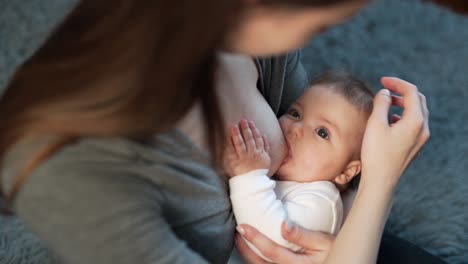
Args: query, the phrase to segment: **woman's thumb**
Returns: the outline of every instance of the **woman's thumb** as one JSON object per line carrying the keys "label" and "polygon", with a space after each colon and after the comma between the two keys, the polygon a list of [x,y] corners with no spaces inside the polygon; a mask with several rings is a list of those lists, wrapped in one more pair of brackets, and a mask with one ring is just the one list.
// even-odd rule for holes
{"label": "woman's thumb", "polygon": [[300,246],[306,249],[316,250],[320,250],[327,249],[330,247],[334,240],[334,236],[320,232],[316,231],[312,231],[305,229],[301,228],[300,226],[296,225],[288,220],[282,223],[282,237],[290,242]]}
{"label": "woman's thumb", "polygon": [[373,105],[373,110],[370,118],[384,121],[388,123],[388,115],[390,107],[392,103],[391,94],[389,90],[387,89],[383,89],[378,92],[374,98]]}

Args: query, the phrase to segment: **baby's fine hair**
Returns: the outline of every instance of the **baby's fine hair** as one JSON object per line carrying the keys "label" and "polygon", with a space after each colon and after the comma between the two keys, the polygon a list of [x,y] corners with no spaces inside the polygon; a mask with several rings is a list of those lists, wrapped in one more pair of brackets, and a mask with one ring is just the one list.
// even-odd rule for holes
{"label": "baby's fine hair", "polygon": [[367,83],[361,79],[354,75],[345,71],[334,70],[332,71],[328,71],[317,76],[312,79],[309,86],[320,85],[328,85],[331,90],[341,95],[349,101],[353,105],[363,112],[369,116],[372,111],[374,94],[371,86]]}
{"label": "baby's fine hair", "polygon": [[[373,102],[374,94],[371,86],[366,82],[351,73],[344,71],[334,70],[332,71],[328,71],[313,78],[310,83],[310,86],[319,85],[327,85],[327,88],[342,96],[361,111],[369,117],[373,108]],[[348,186],[354,189],[358,188],[360,180],[360,173],[352,179]]]}

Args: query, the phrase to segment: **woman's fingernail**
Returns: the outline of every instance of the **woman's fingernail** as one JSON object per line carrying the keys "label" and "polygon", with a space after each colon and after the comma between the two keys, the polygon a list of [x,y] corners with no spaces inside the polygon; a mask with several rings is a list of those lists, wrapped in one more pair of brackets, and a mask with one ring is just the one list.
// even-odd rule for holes
{"label": "woman's fingernail", "polygon": [[245,235],[245,231],[243,227],[241,226],[237,226],[236,229],[241,235]]}

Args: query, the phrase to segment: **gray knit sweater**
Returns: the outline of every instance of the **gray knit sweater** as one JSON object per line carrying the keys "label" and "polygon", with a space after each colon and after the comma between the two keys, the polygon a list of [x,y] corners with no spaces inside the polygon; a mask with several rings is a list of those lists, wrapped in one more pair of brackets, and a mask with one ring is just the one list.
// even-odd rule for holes
{"label": "gray knit sweater", "polygon": [[[36,169],[27,181],[17,198],[14,209],[32,231],[65,263],[94,263],[105,264],[134,263],[226,263],[232,250],[235,224],[228,195],[227,181],[211,167],[207,154],[192,144],[188,137],[176,129],[154,137],[153,141],[143,144],[124,138],[86,138],[64,148]],[[294,52],[285,56],[267,59],[257,59],[256,64],[259,71],[258,88],[272,108],[275,114],[280,115],[302,92],[307,83],[307,76],[300,63],[299,52]],[[25,145],[13,150],[7,158],[6,167],[2,168],[8,189],[18,164],[23,164],[25,157],[29,157],[35,146]]]}

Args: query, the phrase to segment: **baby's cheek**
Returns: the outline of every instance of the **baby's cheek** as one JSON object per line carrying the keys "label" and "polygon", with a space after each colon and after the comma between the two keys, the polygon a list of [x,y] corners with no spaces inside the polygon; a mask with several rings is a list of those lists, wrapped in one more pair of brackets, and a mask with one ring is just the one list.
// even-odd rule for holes
{"label": "baby's cheek", "polygon": [[331,180],[342,173],[345,165],[345,161],[344,161],[343,157],[330,155],[330,157],[323,162],[325,164],[323,170],[324,172],[323,177],[327,180]]}
{"label": "baby's cheek", "polygon": [[319,170],[320,172],[321,162],[316,157],[310,156],[308,156],[310,157],[306,159],[308,160],[304,160],[300,163],[302,163],[301,170],[305,172],[310,176],[308,177],[316,178],[318,173]]}
{"label": "baby's cheek", "polygon": [[301,170],[306,172],[311,181],[322,180],[328,180],[328,175],[334,174],[335,169],[336,165],[334,159],[329,159],[329,155],[324,151],[320,151],[319,149],[315,149],[315,151],[308,151],[308,155],[305,155],[301,163],[303,164]]}

